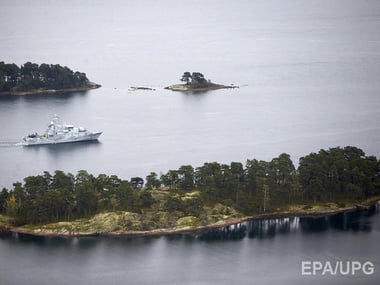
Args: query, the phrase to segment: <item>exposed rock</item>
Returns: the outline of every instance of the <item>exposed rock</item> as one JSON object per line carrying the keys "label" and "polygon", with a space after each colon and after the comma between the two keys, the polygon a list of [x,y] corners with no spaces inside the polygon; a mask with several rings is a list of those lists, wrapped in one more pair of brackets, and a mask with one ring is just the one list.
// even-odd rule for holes
{"label": "exposed rock", "polygon": [[156,89],[148,87],[139,87],[131,86],[129,90],[130,91],[145,90],[151,91],[155,91]]}
{"label": "exposed rock", "polygon": [[226,86],[228,85],[217,84],[209,82],[209,83],[203,85],[183,84],[176,84],[165,87],[165,89],[173,91],[188,92],[204,92],[212,90],[223,89],[230,89],[239,88],[239,86],[232,85]]}
{"label": "exposed rock", "polygon": [[186,216],[177,220],[176,225],[178,227],[188,227],[195,228],[200,226],[200,219],[194,216]]}

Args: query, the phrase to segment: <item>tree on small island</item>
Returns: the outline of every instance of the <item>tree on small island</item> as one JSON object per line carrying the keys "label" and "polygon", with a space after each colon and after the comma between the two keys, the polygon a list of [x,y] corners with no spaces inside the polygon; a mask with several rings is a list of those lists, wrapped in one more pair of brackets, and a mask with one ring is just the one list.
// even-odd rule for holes
{"label": "tree on small island", "polygon": [[191,81],[192,77],[190,73],[191,72],[184,72],[183,77],[182,75],[181,81],[186,82],[186,85],[189,85],[190,81]]}
{"label": "tree on small island", "polygon": [[202,73],[198,72],[193,72],[192,75],[192,84],[203,85],[207,83],[207,81]]}
{"label": "tree on small island", "polygon": [[186,82],[186,85],[199,86],[204,86],[208,84],[206,83],[211,83],[207,81],[202,73],[198,72],[193,72],[191,75],[190,72],[184,72],[183,77],[182,75],[181,81]]}
{"label": "tree on small island", "polygon": [[164,88],[166,89],[174,91],[179,91],[188,92],[186,91],[195,92],[203,92],[211,90],[220,89],[225,89],[238,88],[238,86],[231,85],[229,86],[214,83],[209,80],[207,80],[203,74],[199,72],[193,72],[191,73],[187,71],[185,72],[184,72],[180,80],[186,84],[174,84]]}

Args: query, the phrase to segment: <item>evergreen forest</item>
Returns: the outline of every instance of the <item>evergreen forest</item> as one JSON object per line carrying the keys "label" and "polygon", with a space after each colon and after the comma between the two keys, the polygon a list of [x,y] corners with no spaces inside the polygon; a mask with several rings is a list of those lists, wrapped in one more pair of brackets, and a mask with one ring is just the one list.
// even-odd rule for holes
{"label": "evergreen forest", "polygon": [[0,92],[16,92],[38,90],[58,90],[85,87],[89,85],[89,81],[85,74],[77,71],[75,72],[66,66],[64,67],[58,64],[49,64],[43,63],[40,65],[35,63],[27,62],[19,67],[19,66],[13,63],[11,64],[0,62]]}
{"label": "evergreen forest", "polygon": [[[293,204],[309,205],[329,202],[342,203],[359,201],[380,194],[380,162],[375,156],[368,156],[359,148],[348,146],[343,148],[337,147],[309,154],[299,159],[298,169],[295,167],[289,155],[284,153],[268,161],[248,159],[244,165],[240,162],[233,162],[226,164],[215,162],[208,162],[196,168],[190,165],[184,165],[175,170],[171,170],[159,174],[152,172],[144,179],[140,177],[133,177],[126,181],[114,175],[99,174],[95,176],[82,169],[75,175],[58,170],[53,173],[45,172],[41,175],[25,177],[23,183],[15,182],[12,189],[3,188],[0,194],[0,213],[13,217],[19,224],[35,224],[59,221],[67,221],[78,218],[87,217],[105,211],[123,211],[140,212],[150,208],[154,201],[154,192],[158,189],[169,193],[165,206],[168,211],[180,211],[195,216],[201,211],[203,206],[218,203],[229,206],[247,215],[275,211]],[[188,194],[195,191],[199,194],[199,198],[186,201],[178,198],[178,194]]]}

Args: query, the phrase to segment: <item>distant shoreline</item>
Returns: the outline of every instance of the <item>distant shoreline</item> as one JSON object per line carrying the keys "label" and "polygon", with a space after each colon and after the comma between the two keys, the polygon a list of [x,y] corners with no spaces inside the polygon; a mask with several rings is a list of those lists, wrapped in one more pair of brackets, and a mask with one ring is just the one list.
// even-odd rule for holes
{"label": "distant shoreline", "polygon": [[99,88],[102,87],[100,86],[102,85],[91,82],[88,85],[80,87],[75,88],[57,89],[37,89],[25,91],[10,91],[0,92],[0,96],[12,95],[13,96],[25,96],[41,94],[47,94],[64,93],[81,92]]}
{"label": "distant shoreline", "polygon": [[34,230],[30,230],[24,227],[12,227],[8,228],[9,233],[46,237],[89,237],[93,236],[106,237],[137,237],[160,236],[178,234],[193,234],[205,232],[213,229],[225,227],[241,223],[252,220],[265,219],[287,218],[294,217],[305,217],[316,218],[329,216],[341,213],[367,210],[369,207],[374,205],[380,201],[380,196],[376,196],[363,201],[359,204],[352,205],[343,208],[325,209],[308,210],[282,211],[278,211],[247,216],[236,218],[231,218],[207,225],[195,227],[184,227],[164,228],[142,231],[126,231],[94,232],[79,232],[75,231],[69,232],[56,232],[49,230],[44,230],[40,229]]}

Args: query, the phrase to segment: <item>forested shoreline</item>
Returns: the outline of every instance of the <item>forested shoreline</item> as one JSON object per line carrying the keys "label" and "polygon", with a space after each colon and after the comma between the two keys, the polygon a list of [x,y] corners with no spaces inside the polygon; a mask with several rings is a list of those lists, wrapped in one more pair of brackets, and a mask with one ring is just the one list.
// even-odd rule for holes
{"label": "forested shoreline", "polygon": [[[137,214],[152,213],[151,219],[159,221],[159,217],[155,217],[156,212],[173,214],[179,218],[193,217],[199,221],[205,221],[206,209],[220,205],[227,216],[235,211],[244,215],[253,215],[288,209],[293,204],[312,205],[318,203],[336,202],[341,207],[345,207],[347,203],[364,200],[380,194],[380,162],[375,156],[368,156],[359,148],[347,146],[343,148],[338,147],[313,153],[299,159],[299,167],[296,169],[288,154],[283,153],[270,161],[247,159],[245,166],[239,162],[232,162],[228,164],[221,164],[216,162],[206,163],[196,168],[190,165],[184,165],[176,170],[170,170],[160,175],[152,171],[145,179],[136,176],[126,181],[114,175],[100,174],[96,177],[83,169],[75,175],[57,170],[52,174],[45,172],[41,175],[26,177],[23,183],[16,182],[10,190],[3,188],[0,194],[0,213],[12,218],[17,225],[30,224],[40,224],[91,217],[96,214],[113,211],[126,211]],[[147,225],[147,230],[156,227]],[[202,226],[207,222],[201,222]]]}
{"label": "forested shoreline", "polygon": [[27,62],[19,67],[13,63],[12,64],[0,62],[0,94],[12,94],[21,95],[39,93],[46,91],[58,91],[65,90],[70,91],[91,89],[100,87],[100,85],[90,82],[85,73],[77,71],[73,71],[68,67],[57,64],[50,64],[42,63],[41,65],[31,62]]}

